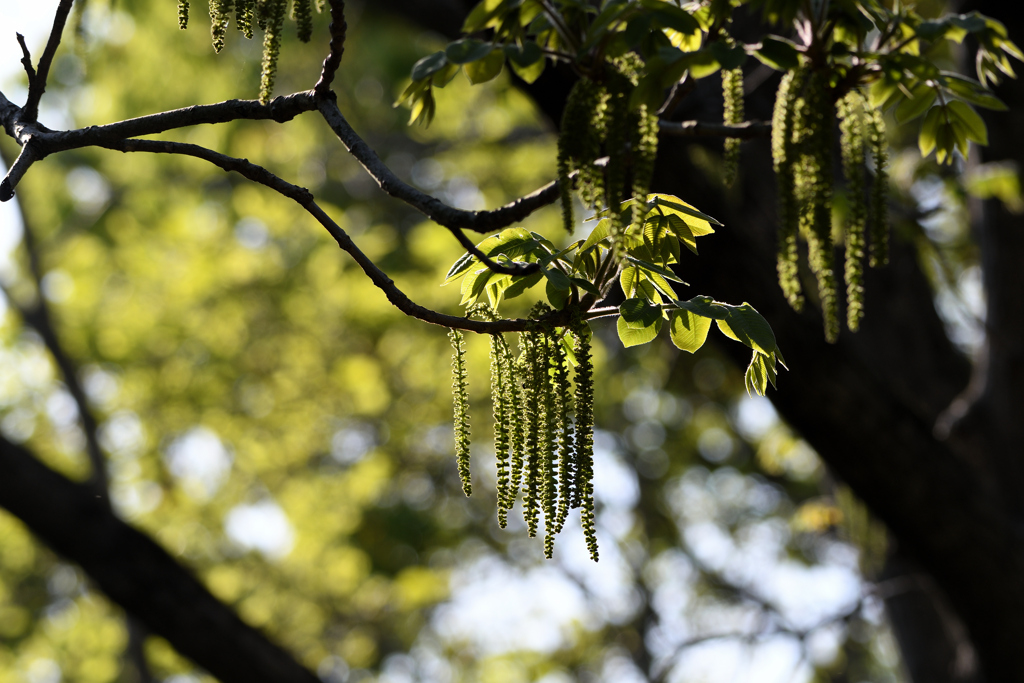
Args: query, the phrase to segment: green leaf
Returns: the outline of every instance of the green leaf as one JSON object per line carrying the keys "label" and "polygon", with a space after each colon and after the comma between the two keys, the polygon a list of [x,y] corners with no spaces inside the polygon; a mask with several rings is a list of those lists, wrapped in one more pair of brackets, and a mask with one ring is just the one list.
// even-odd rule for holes
{"label": "green leaf", "polygon": [[897,106],[895,111],[895,115],[898,122],[903,123],[912,120],[926,111],[937,98],[937,92],[935,88],[924,83],[920,83],[911,89],[911,98],[906,99]]}
{"label": "green leaf", "polygon": [[586,38],[581,47],[581,50],[588,50],[599,42],[607,33],[607,29],[610,24],[618,19],[626,11],[630,9],[629,3],[622,0],[616,0],[607,4],[588,26]]}
{"label": "green leaf", "polygon": [[460,68],[458,64],[449,63],[443,68],[434,74],[430,79],[431,84],[439,88],[444,88],[458,73]]}
{"label": "green leaf", "polygon": [[467,17],[463,25],[462,32],[467,34],[475,32],[486,28],[500,11],[502,5],[505,4],[502,0],[484,0],[476,5]]}
{"label": "green leaf", "polygon": [[540,60],[531,65],[524,67],[519,65],[514,62],[509,62],[514,73],[527,84],[533,84],[542,74],[546,67],[546,60]]}
{"label": "green leaf", "polygon": [[538,272],[525,276],[517,276],[513,277],[513,281],[505,291],[503,296],[506,300],[515,298],[519,296],[529,289],[536,285],[543,277],[542,273]]}
{"label": "green leaf", "polygon": [[636,298],[628,298],[619,306],[620,316],[628,326],[636,328],[646,328],[652,325],[657,321],[662,319],[661,308],[650,304],[642,299]]}
{"label": "green leaf", "polygon": [[482,59],[462,65],[464,70],[471,83],[475,84],[479,84],[493,79],[501,72],[505,59],[503,51],[497,49],[490,52],[490,54]]}
{"label": "green leaf", "polygon": [[947,106],[948,111],[960,121],[964,125],[967,138],[982,145],[988,145],[987,130],[984,122],[979,114],[966,104],[959,101],[950,101]]}
{"label": "green leaf", "polygon": [[935,149],[937,139],[938,129],[943,120],[943,107],[935,107],[928,112],[922,124],[919,134],[919,147],[922,157],[926,157]]}
{"label": "green leaf", "polygon": [[675,300],[677,295],[669,281],[658,274],[649,271],[645,271],[642,276],[653,285],[662,295],[671,300]]}
{"label": "green leaf", "polygon": [[783,38],[775,36],[768,36],[758,45],[747,47],[759,61],[773,69],[780,71],[787,71],[795,69],[799,66],[799,57],[800,53],[795,43]]}
{"label": "green leaf", "polygon": [[445,52],[439,51],[418,60],[414,65],[411,74],[412,80],[417,81],[422,80],[442,69],[448,62]]}
{"label": "green leaf", "polygon": [[628,299],[632,298],[636,292],[636,288],[639,278],[639,270],[635,266],[623,268],[620,274],[620,283],[624,296]]}
{"label": "green leaf", "polygon": [[898,79],[892,78],[887,75],[873,83],[869,88],[869,101],[872,108],[883,110],[887,109],[891,104],[890,100],[901,95]]}
{"label": "green leaf", "polygon": [[476,245],[478,250],[488,257],[493,257],[499,254],[504,254],[510,258],[537,253],[539,249],[539,243],[530,232],[523,228],[508,228],[497,234],[487,238]]}
{"label": "green leaf", "polygon": [[512,277],[507,275],[499,275],[488,282],[485,288],[489,303],[493,310],[497,310],[502,300],[504,291],[508,288],[511,283]]}
{"label": "green leaf", "polygon": [[[663,207],[683,217],[691,228],[696,236],[700,236],[713,233],[712,225],[722,226],[723,224],[716,219],[698,210],[694,207],[675,196],[655,193],[648,196],[648,201]],[[697,221],[686,220],[694,217]]]}
{"label": "green leaf", "polygon": [[573,266],[573,272],[578,271],[581,263],[591,249],[609,237],[610,233],[610,219],[602,219],[597,224],[586,240],[579,249],[574,259]]}
{"label": "green leaf", "polygon": [[662,27],[674,29],[683,33],[691,33],[700,29],[700,24],[690,13],[672,4],[658,0],[640,0],[640,4],[646,9],[651,10],[653,15]]}
{"label": "green leaf", "polygon": [[696,241],[696,237],[693,233],[688,224],[678,215],[673,214],[665,217],[666,222],[679,241],[685,245],[693,254],[698,254]]}
{"label": "green leaf", "polygon": [[571,294],[571,290],[558,287],[552,279],[548,279],[545,290],[548,301],[555,310],[560,310],[564,308]]}
{"label": "green leaf", "polygon": [[404,90],[398,99],[393,103],[393,107],[397,107],[406,101],[418,96],[421,91],[428,89],[431,85],[429,81],[412,81]]}
{"label": "green leaf", "polygon": [[662,30],[672,46],[684,52],[690,52],[699,50],[703,36],[702,31],[698,29],[697,31],[686,33],[674,30],[674,29],[667,28]]}
{"label": "green leaf", "polygon": [[644,260],[635,257],[627,253],[625,259],[645,270],[658,274],[665,278],[681,283],[685,284],[674,272],[666,268],[663,268]]}
{"label": "green leaf", "polygon": [[454,263],[446,275],[442,286],[448,284],[453,280],[463,275],[473,266],[474,262],[479,262],[472,254],[466,252]]}
{"label": "green leaf", "polygon": [[736,45],[731,47],[721,42],[714,42],[709,48],[722,69],[731,70],[740,67],[747,60],[747,53],[742,45]]}
{"label": "green leaf", "polygon": [[769,355],[776,351],[777,345],[775,337],[768,322],[748,303],[745,302],[739,306],[724,305],[727,311],[725,318],[716,321],[720,330],[727,336],[746,345],[756,351]]}
{"label": "green leaf", "polygon": [[691,76],[695,79],[701,79],[714,74],[722,67],[710,50],[702,50],[697,52],[688,54],[683,60]]}
{"label": "green leaf", "polygon": [[949,72],[942,72],[944,86],[957,97],[971,104],[985,108],[1002,111],[1007,110],[1007,106],[979,82],[972,79]]}
{"label": "green leaf", "polygon": [[712,297],[700,295],[686,301],[675,301],[676,306],[680,308],[701,316],[717,320],[725,319],[728,315],[727,306],[718,302],[714,301]]}
{"label": "green leaf", "polygon": [[573,277],[570,278],[571,282],[581,289],[589,293],[600,296],[600,291],[591,281],[581,278]]}
{"label": "green leaf", "polygon": [[748,395],[752,393],[761,396],[765,395],[769,380],[774,388],[775,385],[776,373],[774,365],[771,359],[755,351],[745,374],[745,383]]}
{"label": "green leaf", "polygon": [[710,328],[711,319],[697,315],[687,310],[676,310],[671,312],[670,321],[670,337],[675,347],[693,354],[704,345]]}
{"label": "green leaf", "polygon": [[634,346],[641,345],[649,342],[656,338],[660,330],[663,319],[659,316],[651,326],[642,328],[633,327],[629,326],[621,316],[617,320],[617,329],[618,335],[624,347],[628,348]]}
{"label": "green leaf", "polygon": [[521,67],[528,67],[543,59],[543,52],[536,42],[529,40],[520,45],[514,44],[508,44],[504,46],[504,51],[506,56],[513,65],[517,65]]}
{"label": "green leaf", "polygon": [[571,291],[571,282],[568,276],[559,269],[557,268],[545,268],[541,271],[548,280],[550,286],[553,286],[557,289],[565,291]]}
{"label": "green leaf", "polygon": [[461,287],[462,299],[459,305],[471,305],[477,301],[479,297],[483,292],[489,280],[494,273],[487,268],[483,268],[476,271],[471,274],[464,279]]}
{"label": "green leaf", "polygon": [[484,58],[491,54],[493,47],[490,43],[486,43],[475,39],[466,38],[450,43],[445,50],[445,54],[449,62],[456,64],[465,64],[479,60]]}

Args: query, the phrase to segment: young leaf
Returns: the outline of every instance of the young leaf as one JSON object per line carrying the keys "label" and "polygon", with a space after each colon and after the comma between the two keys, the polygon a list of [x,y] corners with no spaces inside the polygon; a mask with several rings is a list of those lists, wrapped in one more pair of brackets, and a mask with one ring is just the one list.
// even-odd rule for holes
{"label": "young leaf", "polygon": [[670,321],[670,336],[673,343],[677,348],[694,354],[705,343],[712,319],[697,315],[687,310],[676,310],[671,312]]}
{"label": "young leaf", "polygon": [[482,59],[490,55],[493,47],[490,43],[486,43],[482,41],[467,38],[455,41],[449,44],[445,50],[445,54],[449,62],[462,65]]}
{"label": "young leaf", "polygon": [[982,145],[988,145],[987,130],[985,124],[980,115],[965,103],[958,101],[950,101],[947,106],[949,113],[957,118],[964,126],[967,138]]}
{"label": "young leaf", "polygon": [[445,52],[438,51],[419,60],[414,64],[411,75],[412,81],[419,81],[424,79],[442,69],[448,62]]}
{"label": "young leaf", "polygon": [[511,299],[521,295],[528,289],[534,286],[544,277],[540,272],[525,276],[514,276],[512,283],[504,292],[504,299]]}
{"label": "young leaf", "polygon": [[639,278],[639,270],[635,266],[623,268],[620,274],[620,283],[624,296],[628,299],[632,298],[636,292],[636,288]]}
{"label": "young leaf", "polygon": [[663,320],[659,315],[652,325],[640,328],[629,326],[621,316],[617,320],[617,329],[618,335],[624,347],[628,348],[634,346],[641,345],[649,342],[656,338],[660,330]]}
{"label": "young leaf", "polygon": [[741,306],[723,305],[728,310],[725,318],[716,321],[721,331],[731,338],[742,343],[755,350],[767,355],[774,353],[777,348],[777,343],[771,328],[765,319],[748,303],[744,302]]}
{"label": "young leaf", "polygon": [[659,274],[663,277],[680,283],[685,284],[675,273],[668,269],[660,267],[645,260],[640,259],[626,253],[625,259],[630,262],[648,271]]}
{"label": "young leaf", "polygon": [[443,286],[463,275],[472,267],[477,260],[472,254],[466,252],[455,262],[446,275],[442,286]]}
{"label": "young leaf", "polygon": [[895,110],[895,115],[898,122],[903,123],[912,120],[926,111],[930,107],[937,97],[937,90],[933,87],[924,83],[920,83],[911,90],[912,97],[904,100]]}
{"label": "young leaf", "polygon": [[795,69],[799,64],[799,50],[793,42],[776,36],[768,36],[758,45],[747,47],[756,58],[764,64],[775,70],[784,72]]}
{"label": "young leaf", "polygon": [[464,70],[471,83],[475,85],[488,81],[496,77],[500,73],[505,60],[504,53],[500,50],[493,50],[484,58],[463,65]]}
{"label": "young leaf", "polygon": [[659,306],[654,306],[639,298],[630,298],[625,301],[619,306],[620,314],[620,321],[623,321],[628,327],[642,329],[648,328],[656,322],[662,320],[661,310]]}
{"label": "young leaf", "polygon": [[935,107],[928,112],[922,124],[919,134],[919,147],[922,157],[926,157],[934,150],[936,146],[938,130],[943,118],[943,107]]}

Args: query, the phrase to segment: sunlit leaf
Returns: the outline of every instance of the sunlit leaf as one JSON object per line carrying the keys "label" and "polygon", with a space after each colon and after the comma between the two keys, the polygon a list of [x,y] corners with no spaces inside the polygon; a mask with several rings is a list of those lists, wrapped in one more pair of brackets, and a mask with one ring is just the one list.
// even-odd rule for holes
{"label": "sunlit leaf", "polygon": [[687,310],[674,310],[670,316],[670,337],[675,347],[693,354],[704,345],[710,328],[711,319],[697,315]]}

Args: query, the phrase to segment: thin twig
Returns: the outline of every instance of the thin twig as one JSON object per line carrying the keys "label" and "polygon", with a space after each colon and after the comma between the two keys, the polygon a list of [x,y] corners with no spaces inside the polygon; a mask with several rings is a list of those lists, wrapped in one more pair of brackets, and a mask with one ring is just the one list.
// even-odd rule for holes
{"label": "thin twig", "polygon": [[403,201],[415,208],[435,222],[452,230],[463,229],[484,233],[497,230],[524,219],[538,209],[559,200],[558,182],[552,182],[534,192],[497,209],[486,211],[471,211],[454,208],[429,195],[422,192],[403,182],[384,164],[373,150],[353,129],[341,113],[336,103],[328,98],[319,98],[318,103],[319,111],[345,147],[374,179],[385,193]]}
{"label": "thin twig", "polygon": [[[352,257],[370,279],[385,295],[394,306],[407,315],[436,325],[481,333],[492,333],[522,331],[536,325],[537,320],[511,319],[489,322],[442,314],[415,303],[368,257],[358,248],[347,233],[316,203],[312,194],[304,188],[291,184],[263,168],[246,160],[227,156],[194,144],[149,140],[122,140],[99,145],[109,149],[125,152],[169,153],[195,157],[209,162],[227,171],[234,171],[253,181],[266,186],[295,201],[316,219],[335,239],[341,248]],[[543,319],[550,324],[560,326],[567,324],[571,315],[570,310],[556,311]]]}
{"label": "thin twig", "polygon": [[321,96],[328,96],[330,92],[330,87],[340,65],[344,50],[347,29],[347,25],[344,15],[344,0],[329,0],[332,21],[329,27],[331,37],[328,56],[324,60],[320,77],[314,87],[314,91]]}
{"label": "thin twig", "polygon": [[771,136],[771,124],[766,122],[750,121],[738,124],[731,124],[712,123],[697,121],[672,122],[667,121],[659,121],[659,128],[661,133],[678,137],[719,137],[744,139],[767,138]]}
{"label": "thin twig", "polygon": [[491,259],[477,248],[469,238],[463,233],[461,229],[456,228],[450,230],[466,250],[491,270],[501,274],[517,276],[522,275],[529,275],[540,271],[540,264],[536,263],[516,262],[504,264],[496,262]]}
{"label": "thin twig", "polygon": [[49,70],[60,43],[62,33],[74,0],[60,0],[47,43],[40,58],[36,77],[30,82],[28,95],[25,106],[22,111],[23,120],[34,122],[38,116],[38,107],[46,86]]}
{"label": "thin twig", "polygon": [[26,44],[24,35],[20,33],[16,33],[17,40],[22,50],[23,56],[21,60],[26,72],[29,85],[31,87],[36,78],[36,72],[32,65],[30,52]]}

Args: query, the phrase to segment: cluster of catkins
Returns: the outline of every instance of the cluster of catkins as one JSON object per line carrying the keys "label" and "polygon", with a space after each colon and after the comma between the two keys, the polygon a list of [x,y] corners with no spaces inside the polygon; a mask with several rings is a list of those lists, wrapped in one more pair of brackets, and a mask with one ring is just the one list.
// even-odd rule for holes
{"label": "cluster of catkins", "polygon": [[[497,502],[499,525],[505,528],[508,514],[522,492],[523,513],[530,537],[536,537],[542,513],[545,526],[544,556],[552,557],[555,534],[562,530],[570,509],[580,508],[582,526],[592,559],[597,562],[598,552],[595,532],[593,486],[593,376],[589,332],[584,322],[570,329],[552,329],[539,322],[532,329],[520,334],[521,355],[516,359],[502,334],[491,334],[491,394],[494,422],[494,444],[497,466]],[[458,469],[466,495],[471,495],[467,376],[463,333],[454,329],[449,333],[453,348],[453,380],[455,440]],[[577,365],[575,372],[575,392],[571,391],[566,335],[572,339]],[[495,319],[494,312],[482,305],[472,312],[487,319]],[[531,317],[537,318],[545,312],[540,303]]]}
{"label": "cluster of catkins", "polygon": [[[855,332],[863,314],[863,263],[867,233],[870,237],[870,266],[884,265],[888,259],[886,148],[884,125],[879,110],[870,107],[861,90],[850,90],[835,106],[827,72],[805,65],[784,75],[778,90],[772,124],[772,150],[778,181],[780,206],[778,268],[780,284],[790,304],[797,310],[802,309],[803,297],[798,270],[798,234],[806,240],[808,247],[808,263],[817,281],[827,339],[834,342],[839,333],[837,286],[834,272],[832,230],[832,164],[833,120],[837,113],[840,120],[840,142],[843,172],[847,179],[850,209],[845,234],[846,243],[847,327]],[[874,172],[869,193],[866,188],[866,161],[869,153]]]}
{"label": "cluster of catkins", "polygon": [[[564,226],[570,234],[575,228],[571,194],[573,179],[584,204],[592,210],[618,206],[621,202],[633,198],[641,199],[634,207],[633,223],[641,220],[641,205],[649,190],[657,150],[658,118],[643,105],[636,109],[630,108],[630,99],[638,80],[638,70],[642,66],[635,55],[626,55],[616,60],[603,63],[598,75],[580,77],[570,92],[563,113],[558,142],[558,170]],[[611,232],[617,242],[626,227],[619,212],[611,211]]]}
{"label": "cluster of catkins", "polygon": [[[233,10],[237,30],[250,40],[253,36],[254,26],[264,32],[260,93],[260,102],[268,103],[273,89],[280,49],[281,34],[288,0],[210,0],[209,5],[212,38],[215,51],[219,53],[224,47],[226,34]],[[304,42],[308,42],[312,34],[312,11],[311,0],[292,0],[291,16],[298,24],[298,37]],[[189,0],[178,0],[178,19],[180,29],[186,29],[188,24],[190,4]],[[322,11],[326,0],[316,0],[317,11]]]}

